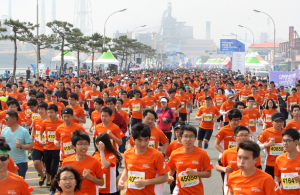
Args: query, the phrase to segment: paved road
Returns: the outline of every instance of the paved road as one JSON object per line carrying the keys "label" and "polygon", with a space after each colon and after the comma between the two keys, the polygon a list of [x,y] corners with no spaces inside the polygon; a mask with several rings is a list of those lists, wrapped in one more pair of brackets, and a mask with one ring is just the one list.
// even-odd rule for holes
{"label": "paved road", "polygon": [[[205,194],[212,195],[221,195],[222,193],[222,180],[219,172],[217,172],[214,168],[212,171],[212,177],[207,179],[203,179],[204,188]],[[49,194],[49,188],[45,187],[39,187],[38,184],[39,179],[38,175],[33,166],[32,161],[29,161],[29,168],[26,177],[26,181],[34,188],[34,192],[31,194],[40,194],[38,195],[46,194],[44,195]],[[211,159],[213,165],[215,166],[217,162],[219,153],[214,147],[215,137],[214,137],[218,130],[213,131],[212,139],[210,141],[208,149],[206,150],[208,154]],[[190,124],[198,128],[199,122],[195,120],[194,119],[196,110],[194,109],[192,114],[191,115],[191,122]],[[166,195],[170,194],[169,187],[169,185],[165,184],[164,185],[163,194]],[[92,143],[88,153],[88,154],[92,155],[94,151],[93,144]],[[265,155],[262,151],[261,153],[262,161],[262,165],[264,164],[265,156]],[[83,125],[86,129],[88,128],[90,124],[90,120],[88,120],[87,124]],[[262,126],[258,126],[258,132],[259,134],[262,130]],[[120,172],[122,172],[123,168],[121,166]],[[264,165],[263,168],[264,170]]]}

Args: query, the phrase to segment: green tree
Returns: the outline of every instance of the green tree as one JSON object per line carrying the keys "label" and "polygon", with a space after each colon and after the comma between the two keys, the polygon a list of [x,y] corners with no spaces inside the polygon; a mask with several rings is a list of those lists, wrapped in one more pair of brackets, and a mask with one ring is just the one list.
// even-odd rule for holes
{"label": "green tree", "polygon": [[29,22],[20,22],[19,20],[15,20],[9,19],[11,20],[5,20],[4,25],[11,27],[12,31],[12,35],[2,35],[2,39],[8,39],[14,42],[14,67],[13,72],[12,81],[14,81],[16,72],[17,54],[17,41],[22,41],[26,42],[28,39],[28,37],[33,37],[33,35],[31,31],[32,31],[39,25],[35,25]]}
{"label": "green tree", "polygon": [[47,27],[51,28],[53,32],[55,37],[55,42],[53,43],[51,47],[61,51],[61,64],[59,74],[61,74],[64,63],[64,56],[65,52],[64,51],[64,47],[69,45],[70,44],[66,43],[66,37],[72,32],[71,27],[72,29],[73,25],[67,22],[60,21],[54,20],[53,22],[49,22],[45,25],[47,25]]}
{"label": "green tree", "polygon": [[[2,32],[6,32],[7,30],[7,29],[2,27],[1,20],[0,22],[0,34]],[[1,39],[3,37],[0,37],[0,41]]]}
{"label": "green tree", "polygon": [[85,36],[83,36],[83,33],[77,28],[75,28],[70,31],[72,32],[68,34],[66,38],[67,42],[69,43],[69,47],[71,51],[76,51],[77,53],[77,60],[78,64],[77,71],[79,77],[80,63],[80,52],[88,52],[86,45],[89,39],[89,37]]}

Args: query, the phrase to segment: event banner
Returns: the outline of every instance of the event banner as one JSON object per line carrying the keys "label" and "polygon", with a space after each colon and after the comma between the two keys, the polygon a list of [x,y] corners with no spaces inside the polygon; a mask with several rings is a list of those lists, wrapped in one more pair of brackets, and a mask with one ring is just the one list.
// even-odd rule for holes
{"label": "event banner", "polygon": [[295,85],[299,77],[300,70],[298,68],[298,70],[291,72],[285,72],[273,71],[269,71],[269,79],[270,81],[274,81],[276,88],[279,88],[280,86],[289,87]]}

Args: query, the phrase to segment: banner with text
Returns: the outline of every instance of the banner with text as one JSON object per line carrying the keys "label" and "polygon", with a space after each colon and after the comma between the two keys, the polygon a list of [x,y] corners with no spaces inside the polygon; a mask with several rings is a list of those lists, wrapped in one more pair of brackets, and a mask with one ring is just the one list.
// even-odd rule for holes
{"label": "banner with text", "polygon": [[289,72],[285,72],[273,71],[269,71],[269,77],[270,81],[274,81],[276,87],[279,88],[280,86],[289,87],[295,85],[299,77],[299,74],[300,70],[295,70],[297,71]]}
{"label": "banner with text", "polygon": [[244,75],[245,69],[245,52],[233,52],[232,61],[232,70],[238,72],[236,71],[240,71],[242,75],[243,73]]}

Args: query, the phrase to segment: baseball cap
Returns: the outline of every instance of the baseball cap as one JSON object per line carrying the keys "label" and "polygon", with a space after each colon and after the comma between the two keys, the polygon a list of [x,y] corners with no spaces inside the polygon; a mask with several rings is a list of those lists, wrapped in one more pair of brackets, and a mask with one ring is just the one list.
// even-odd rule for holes
{"label": "baseball cap", "polygon": [[205,88],[202,90],[207,91],[208,91],[208,88]]}
{"label": "baseball cap", "polygon": [[233,98],[233,94],[229,93],[231,94],[227,94],[226,98],[227,96],[227,99]]}
{"label": "baseball cap", "polygon": [[280,119],[283,119],[284,121],[284,117],[282,113],[278,112],[274,113],[271,115],[271,117],[272,121],[276,121]]}
{"label": "baseball cap", "polygon": [[57,92],[53,92],[51,95],[51,97],[58,97],[58,93]]}
{"label": "baseball cap", "polygon": [[149,88],[145,91],[147,92],[151,92],[153,91]]}
{"label": "baseball cap", "polygon": [[165,98],[161,98],[160,102],[167,102],[169,101]]}
{"label": "baseball cap", "polygon": [[212,97],[211,96],[207,96],[206,95],[205,100],[210,99],[212,100]]}
{"label": "baseball cap", "polygon": [[284,88],[284,86],[280,86],[280,88]]}
{"label": "baseball cap", "polygon": [[179,128],[180,130],[181,126],[182,125],[179,125],[175,126],[175,129],[178,129]]}
{"label": "baseball cap", "polygon": [[73,109],[69,107],[67,107],[63,109],[61,113],[62,114],[69,114],[73,115]]}
{"label": "baseball cap", "polygon": [[119,83],[121,83],[121,80],[116,81]]}
{"label": "baseball cap", "polygon": [[190,87],[189,86],[185,86],[185,89],[189,89]]}

